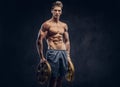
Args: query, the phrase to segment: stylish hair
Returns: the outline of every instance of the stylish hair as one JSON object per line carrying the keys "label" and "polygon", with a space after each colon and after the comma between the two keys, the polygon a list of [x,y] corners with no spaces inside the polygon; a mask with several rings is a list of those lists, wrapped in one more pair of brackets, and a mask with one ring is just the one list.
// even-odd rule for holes
{"label": "stylish hair", "polygon": [[52,4],[52,8],[53,10],[55,6],[57,6],[63,8],[63,5],[61,1],[56,1]]}

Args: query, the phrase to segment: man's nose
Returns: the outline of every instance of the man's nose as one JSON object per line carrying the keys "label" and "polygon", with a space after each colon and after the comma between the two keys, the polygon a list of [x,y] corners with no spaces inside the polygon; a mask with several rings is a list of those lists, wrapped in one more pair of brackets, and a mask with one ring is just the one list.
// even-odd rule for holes
{"label": "man's nose", "polygon": [[60,11],[56,11],[57,15],[59,12]]}

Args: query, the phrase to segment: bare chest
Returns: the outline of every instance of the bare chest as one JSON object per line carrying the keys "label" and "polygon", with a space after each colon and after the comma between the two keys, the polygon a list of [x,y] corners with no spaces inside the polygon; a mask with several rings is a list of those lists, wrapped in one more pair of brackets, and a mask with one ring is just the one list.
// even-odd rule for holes
{"label": "bare chest", "polygon": [[51,35],[60,34],[62,35],[63,34],[65,30],[63,26],[56,26],[54,25],[50,27],[49,32]]}

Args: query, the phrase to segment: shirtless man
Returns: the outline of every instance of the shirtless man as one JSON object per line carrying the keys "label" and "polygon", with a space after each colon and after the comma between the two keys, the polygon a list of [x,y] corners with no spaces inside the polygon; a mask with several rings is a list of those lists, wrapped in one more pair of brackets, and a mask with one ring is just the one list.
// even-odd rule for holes
{"label": "shirtless man", "polygon": [[[66,73],[68,68],[68,61],[71,61],[70,56],[70,43],[69,39],[68,28],[67,24],[60,21],[59,18],[60,20],[60,14],[61,16],[62,12],[63,5],[61,1],[58,1],[54,2],[51,10],[52,16],[52,18],[48,20],[43,23],[39,32],[37,40],[37,46],[38,52],[40,56],[41,60],[39,61],[42,62],[48,61],[51,67],[52,71],[51,77],[49,83],[49,87],[62,87],[62,80]],[[48,49],[46,53],[46,57],[44,57],[43,50],[43,39],[45,39],[47,43],[48,47]]]}

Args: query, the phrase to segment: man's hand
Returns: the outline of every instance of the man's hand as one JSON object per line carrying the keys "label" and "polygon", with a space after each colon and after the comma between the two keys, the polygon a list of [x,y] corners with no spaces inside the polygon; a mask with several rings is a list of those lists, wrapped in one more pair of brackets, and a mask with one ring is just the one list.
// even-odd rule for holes
{"label": "man's hand", "polygon": [[40,63],[46,62],[47,60],[45,58],[41,58]]}
{"label": "man's hand", "polygon": [[68,57],[68,61],[71,61],[71,59],[72,58]]}

